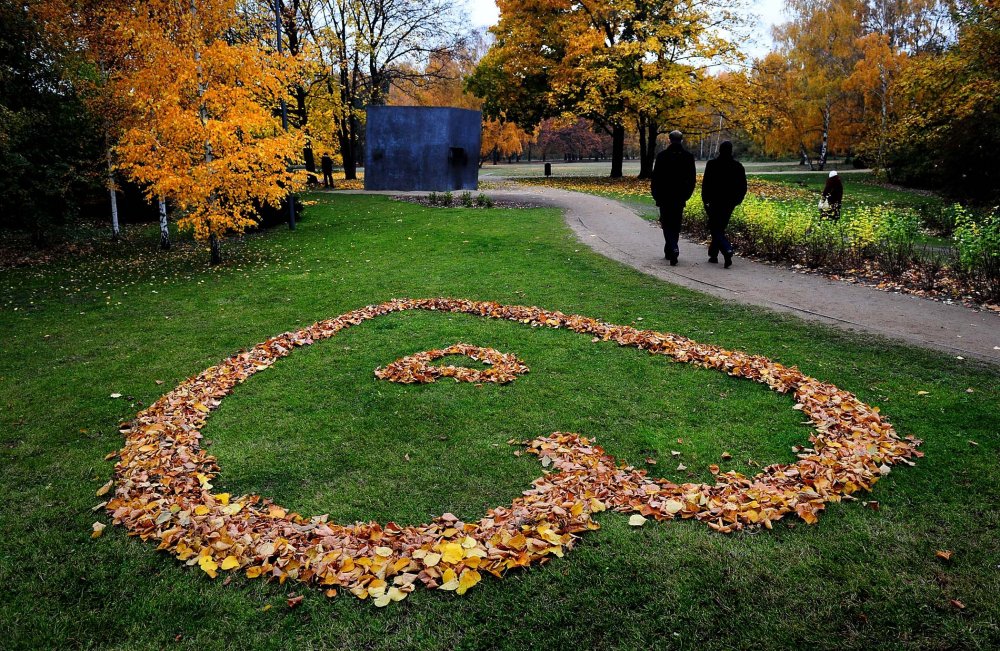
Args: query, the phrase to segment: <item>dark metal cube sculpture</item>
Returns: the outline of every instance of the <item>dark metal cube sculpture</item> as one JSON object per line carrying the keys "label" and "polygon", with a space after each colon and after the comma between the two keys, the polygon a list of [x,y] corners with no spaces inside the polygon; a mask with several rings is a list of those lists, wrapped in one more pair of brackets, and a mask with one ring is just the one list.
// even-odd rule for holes
{"label": "dark metal cube sculpture", "polygon": [[466,109],[431,107],[368,106],[367,111],[364,183],[366,190],[406,190],[429,191],[474,190],[478,189],[478,167],[481,136],[481,112]]}

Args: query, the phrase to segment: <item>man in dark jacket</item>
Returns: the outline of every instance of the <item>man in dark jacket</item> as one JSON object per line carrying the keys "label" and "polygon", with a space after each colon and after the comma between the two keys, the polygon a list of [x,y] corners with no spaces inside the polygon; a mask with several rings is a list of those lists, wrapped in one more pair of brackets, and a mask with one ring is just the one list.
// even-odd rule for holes
{"label": "man in dark jacket", "polygon": [[665,239],[664,254],[672,266],[677,266],[679,253],[678,241],[683,215],[684,206],[693,193],[696,183],[696,177],[694,156],[681,145],[683,137],[680,131],[674,130],[669,135],[670,145],[656,157],[652,174],[651,193],[660,211],[660,221]]}
{"label": "man in dark jacket", "polygon": [[844,191],[843,185],[836,171],[831,171],[829,175],[821,195],[827,202],[829,207],[825,210],[821,210],[821,216],[827,218],[837,221],[840,217]]}
{"label": "man in dark jacket", "polygon": [[725,233],[733,211],[743,200],[747,191],[747,182],[744,167],[732,157],[733,146],[730,141],[725,141],[720,144],[718,157],[707,162],[704,174],[701,193],[711,235],[711,242],[709,248],[709,263],[718,263],[718,253],[721,251],[725,259],[725,268],[729,268],[732,263],[733,249]]}
{"label": "man in dark jacket", "polygon": [[325,187],[333,187],[333,161],[328,153],[324,153],[321,159],[321,169],[323,174]]}

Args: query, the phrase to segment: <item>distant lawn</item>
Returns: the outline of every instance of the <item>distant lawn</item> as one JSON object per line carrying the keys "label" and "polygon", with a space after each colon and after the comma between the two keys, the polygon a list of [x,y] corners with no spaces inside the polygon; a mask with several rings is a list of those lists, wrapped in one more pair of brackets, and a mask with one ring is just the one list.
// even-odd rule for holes
{"label": "distant lawn", "polygon": [[[227,244],[228,266],[210,271],[202,247],[184,247],[166,256],[155,253],[154,230],[107,254],[0,272],[0,532],[0,637],[3,648],[335,648],[339,649],[568,648],[994,648],[1000,640],[1000,470],[1000,370],[727,302],[669,285],[598,256],[576,241],[557,211],[433,209],[378,197],[318,194],[295,233],[279,228]],[[901,433],[923,437],[926,456],[915,468],[899,467],[862,498],[878,505],[833,504],[813,527],[789,517],[770,530],[725,536],[690,521],[629,527],[625,516],[608,512],[565,558],[499,579],[488,577],[464,597],[420,589],[403,602],[380,610],[347,594],[331,600],[309,587],[303,605],[290,611],[284,600],[304,587],[235,578],[228,587],[110,526],[99,540],[90,540],[96,491],[113,473],[105,454],[122,446],[118,425],[186,377],[274,334],[393,297],[438,295],[536,305],[679,334],[791,363],[878,406]],[[591,435],[620,459],[675,480],[703,481],[724,450],[735,457],[723,467],[753,473],[758,464],[794,460],[791,445],[807,444],[808,431],[791,400],[756,384],[557,330],[423,312],[387,316],[295,353],[234,391],[204,428],[205,437],[222,468],[217,490],[261,493],[305,514],[328,512],[339,522],[357,519],[417,523],[448,510],[470,519],[519,495],[543,468],[505,443],[561,430]],[[443,381],[425,387],[376,381],[372,370],[400,356],[458,341],[518,354],[532,370],[508,386],[479,386]],[[936,549],[955,552],[950,562],[935,558]]]}

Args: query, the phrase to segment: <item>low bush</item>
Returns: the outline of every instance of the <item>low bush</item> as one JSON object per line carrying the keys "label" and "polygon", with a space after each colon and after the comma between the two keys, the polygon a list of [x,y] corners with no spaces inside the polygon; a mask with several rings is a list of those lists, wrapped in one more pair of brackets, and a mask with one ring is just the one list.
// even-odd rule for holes
{"label": "low bush", "polygon": [[956,204],[953,208],[956,215],[956,224],[954,232],[956,272],[968,285],[978,288],[985,298],[993,300],[1000,300],[1000,211],[996,207],[989,213],[978,216]]}

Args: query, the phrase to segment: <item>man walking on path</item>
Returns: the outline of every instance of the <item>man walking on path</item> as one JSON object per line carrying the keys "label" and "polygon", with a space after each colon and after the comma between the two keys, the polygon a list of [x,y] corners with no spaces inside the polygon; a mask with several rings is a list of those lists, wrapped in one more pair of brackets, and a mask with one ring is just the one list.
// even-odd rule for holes
{"label": "man walking on path", "polygon": [[677,266],[679,253],[678,241],[683,215],[684,206],[693,193],[696,183],[696,176],[694,156],[681,145],[683,137],[681,132],[676,130],[669,133],[670,145],[656,157],[651,182],[651,193],[660,211],[660,221],[665,240],[664,253],[672,266]]}
{"label": "man walking on path", "polygon": [[332,175],[333,171],[333,162],[328,153],[324,153],[321,159],[321,167],[324,179],[324,187],[333,187],[333,179]]}
{"label": "man walking on path", "polygon": [[744,167],[732,157],[733,145],[729,140],[720,143],[718,157],[707,162],[703,178],[701,194],[708,221],[711,238],[708,254],[710,263],[717,263],[719,251],[723,254],[725,261],[724,267],[729,268],[732,264],[733,249],[725,233],[733,211],[743,200],[747,191],[747,181]]}

